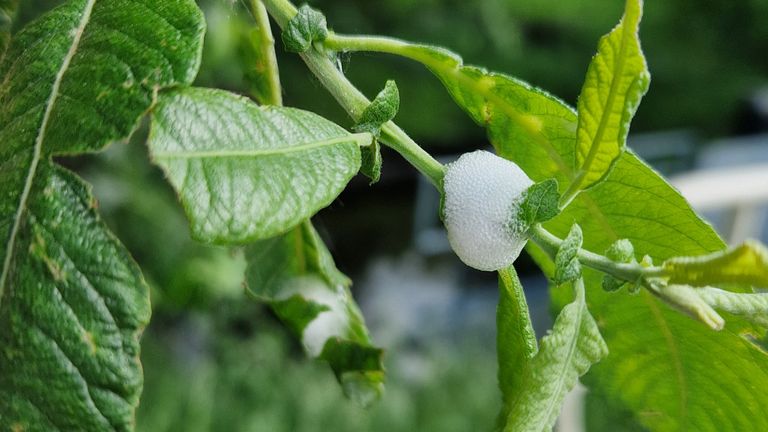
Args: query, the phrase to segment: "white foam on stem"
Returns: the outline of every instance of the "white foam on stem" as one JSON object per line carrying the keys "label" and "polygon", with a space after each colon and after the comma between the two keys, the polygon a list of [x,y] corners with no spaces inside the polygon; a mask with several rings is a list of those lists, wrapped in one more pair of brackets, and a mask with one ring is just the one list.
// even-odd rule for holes
{"label": "white foam on stem", "polygon": [[517,232],[512,228],[525,192],[534,182],[514,163],[486,151],[479,150],[461,156],[458,160],[448,165],[444,179],[444,221],[452,248],[462,261],[469,266],[484,271],[494,271],[510,266],[519,255],[527,240],[525,233]]}

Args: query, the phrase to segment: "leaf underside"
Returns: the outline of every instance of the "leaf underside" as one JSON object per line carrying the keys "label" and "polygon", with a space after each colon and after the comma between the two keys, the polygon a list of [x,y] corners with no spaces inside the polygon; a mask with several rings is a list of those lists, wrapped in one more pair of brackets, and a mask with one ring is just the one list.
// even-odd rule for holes
{"label": "leaf underside", "polygon": [[243,243],[271,237],[287,231],[312,215],[335,199],[359,169],[361,161],[359,142],[362,136],[350,134],[342,128],[312,113],[291,108],[275,107],[261,107],[241,97],[220,90],[187,88],[161,94],[159,102],[152,115],[152,126],[148,144],[153,161],[161,167],[179,195],[190,221],[193,237],[201,241],[226,244]]}
{"label": "leaf underside", "polygon": [[196,74],[204,29],[202,15],[192,0],[149,1],[71,0],[38,19],[14,36],[0,66],[0,178],[4,190],[0,197],[0,397],[0,430],[131,430],[142,383],[137,341],[149,317],[148,291],[137,268],[124,249],[97,218],[90,192],[77,177],[51,163],[51,156],[96,151],[110,142],[127,137],[150,105],[157,88],[190,82]]}

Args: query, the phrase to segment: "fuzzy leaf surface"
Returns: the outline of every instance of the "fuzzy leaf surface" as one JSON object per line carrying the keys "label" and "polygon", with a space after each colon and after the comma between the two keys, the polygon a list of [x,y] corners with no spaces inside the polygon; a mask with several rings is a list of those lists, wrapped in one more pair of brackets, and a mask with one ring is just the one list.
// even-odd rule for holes
{"label": "fuzzy leaf surface", "polygon": [[153,161],[161,167],[179,195],[191,224],[192,236],[201,241],[219,243],[242,243],[271,237],[287,231],[329,204],[336,198],[359,169],[361,161],[359,144],[371,142],[370,134],[353,134],[315,114],[297,109],[271,106],[261,107],[242,97],[221,90],[189,88],[163,93],[152,116],[152,126],[148,143]]}
{"label": "fuzzy leaf surface", "polygon": [[519,217],[527,228],[537,223],[541,223],[551,219],[560,213],[558,186],[556,180],[549,179],[533,185],[526,191],[523,201],[520,205],[520,210]]}
{"label": "fuzzy leaf surface", "polygon": [[521,386],[515,390],[514,397],[508,399],[506,406],[506,422],[503,431],[516,432],[523,431],[537,432],[550,431],[559,415],[564,397],[575,386],[579,377],[586,373],[593,364],[598,362],[608,354],[608,349],[593,318],[587,309],[583,281],[579,279],[574,282],[576,294],[574,301],[563,308],[558,316],[550,333],[542,338],[540,349],[531,362],[525,373]]}
{"label": "fuzzy leaf surface", "polygon": [[747,241],[742,244],[726,251],[694,257],[675,257],[664,262],[663,267],[670,275],[670,282],[700,286],[727,284],[737,284],[753,286],[760,288],[768,288],[768,251],[765,246],[753,241]]}
{"label": "fuzzy leaf surface", "polygon": [[350,280],[336,268],[330,253],[309,221],[305,221],[287,233],[254,243],[246,248],[247,267],[246,281],[250,294],[258,300],[269,304],[282,321],[301,341],[308,355],[328,362],[347,396],[363,405],[368,405],[379,397],[383,390],[384,372],[382,360],[383,350],[372,345],[364,320],[349,290]]}
{"label": "fuzzy leaf surface", "polygon": [[582,245],[583,241],[583,234],[581,229],[578,224],[574,224],[565,238],[555,257],[555,270],[553,282],[557,284],[573,281],[581,277],[581,264],[577,257],[578,252]]}
{"label": "fuzzy leaf surface", "polygon": [[148,291],[131,257],[97,219],[89,191],[75,176],[51,163],[50,156],[99,150],[109,142],[127,137],[152,102],[155,92],[162,87],[190,83],[197,71],[204,27],[203,15],[192,0],[146,1],[70,0],[33,22],[14,36],[0,65],[0,179],[0,265],[0,430],[131,430],[143,379],[138,359],[138,338],[149,317]]}
{"label": "fuzzy leaf surface", "polygon": [[319,11],[312,8],[309,5],[305,4],[298,8],[298,13],[290,20],[282,33],[282,38],[285,49],[290,52],[300,53],[309,50],[313,42],[324,40],[327,36],[328,32],[326,20],[325,16]]}

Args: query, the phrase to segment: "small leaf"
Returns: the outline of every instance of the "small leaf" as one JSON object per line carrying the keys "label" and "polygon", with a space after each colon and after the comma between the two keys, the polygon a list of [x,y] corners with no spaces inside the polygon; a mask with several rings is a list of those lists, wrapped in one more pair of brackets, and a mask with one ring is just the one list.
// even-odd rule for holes
{"label": "small leaf", "polygon": [[526,227],[525,230],[537,223],[541,223],[551,219],[559,214],[559,200],[558,185],[556,179],[549,179],[542,182],[534,184],[525,192],[525,196],[520,206],[519,218],[521,223]]}
{"label": "small leaf", "polygon": [[381,349],[372,346],[363,318],[349,291],[350,280],[338,271],[329,252],[310,222],[306,221],[286,234],[254,243],[246,248],[247,268],[246,281],[249,292],[255,299],[269,304],[281,320],[301,341],[309,356],[322,359],[329,363],[347,396],[364,405],[368,404],[377,399],[383,390],[384,373]]}
{"label": "small leaf", "polygon": [[148,143],[153,160],[161,167],[180,196],[191,223],[192,236],[201,241],[220,243],[242,243],[273,236],[286,231],[312,215],[335,199],[360,167],[360,144],[370,142],[370,134],[353,135],[331,122],[309,112],[283,107],[260,107],[244,98],[219,90],[188,88],[163,93],[152,116],[152,126]]}
{"label": "small leaf", "polygon": [[553,280],[557,285],[578,279],[581,275],[581,265],[578,259],[577,255],[583,243],[583,237],[581,229],[578,224],[574,224],[569,233],[563,242],[555,257],[555,272]]}
{"label": "small leaf", "polygon": [[583,189],[589,188],[605,177],[625,148],[627,135],[631,120],[643,96],[648,90],[650,78],[640,44],[638,33],[639,24],[642,14],[642,0],[627,0],[624,16],[619,24],[608,34],[600,40],[597,53],[590,63],[582,90],[578,100],[578,118],[576,164],[579,170],[571,188],[577,187]]}
{"label": "small leaf", "polygon": [[[398,89],[394,80],[388,80],[384,88],[362,113],[358,122],[352,129],[357,132],[367,132],[372,134],[376,139],[380,134],[381,126],[394,118],[398,111],[400,102]],[[378,182],[380,178],[382,159],[380,149],[380,145],[375,138],[369,146],[361,147],[362,157],[361,172],[371,179],[371,184]]]}
{"label": "small leaf", "polygon": [[695,257],[675,257],[664,262],[662,266],[670,274],[670,283],[698,286],[717,285],[733,283],[764,288],[768,287],[768,251],[765,246],[757,242],[748,240],[742,244],[728,250]]}
{"label": "small leaf", "polygon": [[499,293],[500,297],[497,309],[497,328],[498,374],[499,384],[505,404],[510,403],[517,395],[524,384],[529,367],[531,361],[538,351],[537,341],[531,320],[523,289],[514,267],[510,267],[499,271]]}
{"label": "small leaf", "polygon": [[579,377],[585,374],[593,364],[598,362],[608,354],[608,349],[595,322],[586,306],[583,280],[579,278],[574,282],[575,298],[573,302],[565,306],[558,316],[550,333],[541,340],[540,350],[533,359],[524,377],[522,385],[515,390],[514,395],[505,406],[506,420],[503,430],[507,432],[539,432],[551,430],[560,412],[563,398],[576,384]]}
{"label": "small leaf", "polygon": [[353,129],[357,132],[368,132],[377,137],[383,124],[388,122],[394,118],[399,110],[400,103],[399,90],[394,80],[388,80],[385,85],[384,89],[380,92],[362,113],[358,122]]}
{"label": "small leaf", "polygon": [[[627,239],[619,239],[610,246],[606,251],[605,256],[612,261],[619,263],[629,263],[634,261],[634,248],[631,242]],[[602,282],[602,286],[605,291],[611,292],[618,291],[627,284],[627,281],[618,279],[609,274],[604,274]]]}
{"label": "small leaf", "polygon": [[300,53],[306,52],[311,47],[312,43],[325,40],[328,34],[326,19],[324,15],[319,11],[312,8],[309,5],[305,4],[298,8],[298,13],[288,22],[282,33],[282,38],[285,50],[289,52]]}
{"label": "small leaf", "polygon": [[710,306],[716,309],[740,316],[763,327],[768,327],[768,293],[736,293],[710,287],[705,287],[697,289],[699,297]]}

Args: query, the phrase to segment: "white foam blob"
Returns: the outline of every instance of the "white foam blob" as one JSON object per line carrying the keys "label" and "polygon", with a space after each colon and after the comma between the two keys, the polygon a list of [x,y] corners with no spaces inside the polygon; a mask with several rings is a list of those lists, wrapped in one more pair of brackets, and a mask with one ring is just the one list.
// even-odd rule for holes
{"label": "white foam blob", "polygon": [[312,321],[307,324],[302,333],[302,343],[310,356],[316,357],[321,354],[327,340],[333,337],[348,337],[350,324],[346,307],[346,293],[343,287],[331,288],[320,279],[312,276],[291,279],[291,286],[283,291],[277,300],[286,300],[295,294],[299,294],[305,299],[327,307],[328,310],[320,312]]}
{"label": "white foam blob", "polygon": [[510,266],[519,255],[527,240],[523,233],[516,232],[509,226],[515,219],[524,193],[533,183],[516,164],[486,151],[480,150],[462,155],[458,160],[448,165],[444,179],[444,221],[452,248],[462,261],[469,266],[484,271],[493,271]]}

